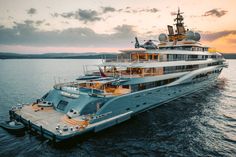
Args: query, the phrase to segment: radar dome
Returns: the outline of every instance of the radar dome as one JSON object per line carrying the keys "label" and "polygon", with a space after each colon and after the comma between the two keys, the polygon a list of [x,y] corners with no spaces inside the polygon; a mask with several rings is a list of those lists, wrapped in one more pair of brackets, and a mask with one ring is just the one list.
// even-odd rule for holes
{"label": "radar dome", "polygon": [[194,35],[194,39],[195,41],[199,41],[201,39],[201,35],[197,32],[195,32]]}
{"label": "radar dome", "polygon": [[188,31],[186,34],[186,38],[189,40],[194,40],[194,32],[192,31]]}
{"label": "radar dome", "polygon": [[164,42],[167,41],[167,35],[163,33],[159,35],[159,40],[160,42]]}

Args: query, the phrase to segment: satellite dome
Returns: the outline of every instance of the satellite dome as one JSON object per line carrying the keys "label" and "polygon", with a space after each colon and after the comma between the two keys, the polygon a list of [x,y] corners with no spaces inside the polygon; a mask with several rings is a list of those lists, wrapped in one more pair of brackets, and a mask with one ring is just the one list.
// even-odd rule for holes
{"label": "satellite dome", "polygon": [[164,42],[167,41],[167,35],[163,33],[159,35],[159,40],[160,42]]}
{"label": "satellite dome", "polygon": [[195,32],[194,35],[194,39],[195,41],[199,41],[201,39],[201,35],[197,32]]}
{"label": "satellite dome", "polygon": [[189,40],[194,40],[194,32],[192,31],[188,31],[186,34],[186,38]]}

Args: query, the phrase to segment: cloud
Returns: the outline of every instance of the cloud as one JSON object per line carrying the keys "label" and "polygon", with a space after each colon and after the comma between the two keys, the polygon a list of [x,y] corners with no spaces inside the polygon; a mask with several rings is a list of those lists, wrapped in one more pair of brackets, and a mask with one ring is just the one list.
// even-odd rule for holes
{"label": "cloud", "polygon": [[132,9],[131,7],[127,7],[123,9],[122,9],[117,10],[120,12],[131,13],[141,13],[143,12],[156,13],[160,11],[156,8],[152,8],[138,9]]}
{"label": "cloud", "polygon": [[119,12],[128,13],[139,13],[143,12],[156,13],[160,11],[156,8],[152,8],[138,9],[132,9],[132,8],[127,6],[127,7],[119,9],[116,9],[112,7],[108,6],[106,7],[101,7],[101,9],[99,10],[84,9],[80,9],[76,11],[67,12],[61,13],[54,13],[50,15],[53,17],[60,17],[58,16],[65,18],[71,19],[75,19],[85,22],[83,23],[92,22],[98,21],[106,19],[101,17],[103,16],[103,15],[110,12],[114,12],[121,13]]}
{"label": "cloud", "polygon": [[51,13],[51,16],[56,18],[57,17],[61,16],[60,15],[59,13]]}
{"label": "cloud", "polygon": [[[26,25],[34,27],[33,26],[33,25],[38,26],[39,26],[45,22],[45,20],[35,20],[37,21],[29,20],[25,20],[24,23]],[[20,23],[14,22],[14,24],[18,25]]]}
{"label": "cloud", "polygon": [[80,10],[69,12],[65,12],[60,14],[58,13],[50,14],[54,17],[56,17],[60,16],[64,18],[72,19],[76,19],[84,22],[85,23],[90,22],[99,21],[103,18],[101,18],[99,13],[97,11],[89,9],[88,10],[84,9],[78,9]]}
{"label": "cloud", "polygon": [[116,9],[112,7],[102,7],[101,6],[102,10],[103,13],[114,12],[116,11]]}
{"label": "cloud", "polygon": [[223,31],[211,33],[203,33],[202,36],[203,40],[212,41],[213,41],[219,38],[227,36],[231,34],[236,34],[236,30],[229,30],[227,31]]}
{"label": "cloud", "polygon": [[[34,21],[32,20],[26,20],[23,22],[27,25],[31,25],[34,24]],[[16,24],[18,22],[13,22]]]}
{"label": "cloud", "polygon": [[99,16],[98,12],[94,10],[89,10],[91,9],[87,10],[79,9],[77,12],[79,16],[79,18],[80,20],[86,22],[84,23],[96,21],[100,21],[101,19]]}
{"label": "cloud", "polygon": [[[204,44],[211,45],[209,46],[213,47],[222,52],[226,52],[229,53],[227,52],[235,53],[236,47],[236,42],[235,44],[236,38],[236,30],[232,30],[234,31],[224,31],[224,33],[220,32],[215,33],[211,33],[214,35],[214,40],[203,40]],[[216,33],[217,37],[216,39],[215,35]]]}
{"label": "cloud", "polygon": [[35,24],[38,26],[44,23],[46,21],[44,20],[38,20],[34,22],[36,23]]}
{"label": "cloud", "polygon": [[236,45],[236,38],[232,39],[228,39],[227,41],[231,43]]}
{"label": "cloud", "polygon": [[[68,13],[64,13],[60,14],[60,17],[61,16],[65,18],[72,18],[72,17],[76,18],[77,16],[76,11],[75,13],[73,12],[66,12]],[[59,14],[55,14],[55,16],[58,16]]]}
{"label": "cloud", "polygon": [[8,19],[12,19],[11,20],[15,18],[11,16],[8,16]]}
{"label": "cloud", "polygon": [[38,11],[34,8],[29,8],[31,9],[27,10],[27,14],[32,15],[36,14],[37,12]]}
{"label": "cloud", "polygon": [[160,11],[156,8],[152,8],[150,9],[144,9],[140,11],[143,12],[147,12],[156,13]]}
{"label": "cloud", "polygon": [[35,46],[39,46],[43,47],[48,46],[65,46],[65,47],[69,46],[90,47],[100,47],[104,46],[109,47],[122,47],[125,45],[129,45],[131,40],[136,36],[137,32],[134,31],[134,26],[128,25],[120,25],[114,28],[114,33],[110,34],[99,34],[95,32],[91,29],[86,27],[70,28],[60,31],[54,30],[56,31],[46,31],[40,30],[35,27],[35,21],[26,20],[24,23],[19,23],[15,22],[15,26],[12,28],[7,28],[3,26],[0,26],[0,45],[12,45]]}
{"label": "cloud", "polygon": [[117,37],[121,38],[134,36],[136,36],[134,35],[138,33],[134,31],[134,26],[130,25],[120,25],[114,28],[115,31],[116,29],[116,35],[115,33],[116,37]]}
{"label": "cloud", "polygon": [[171,16],[176,16],[178,14],[175,12],[170,12]]}
{"label": "cloud", "polygon": [[221,17],[225,15],[228,11],[224,10],[222,10],[215,8],[217,9],[213,9],[205,12],[203,16],[210,16]]}

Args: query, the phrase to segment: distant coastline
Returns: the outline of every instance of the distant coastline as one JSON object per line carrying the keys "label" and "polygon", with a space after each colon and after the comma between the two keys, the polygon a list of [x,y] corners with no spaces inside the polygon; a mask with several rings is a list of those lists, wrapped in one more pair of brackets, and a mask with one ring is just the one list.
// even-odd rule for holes
{"label": "distant coastline", "polygon": [[236,53],[222,53],[225,59],[236,59]]}
{"label": "distant coastline", "polygon": [[[98,53],[93,52],[81,53],[54,53],[36,54],[22,54],[16,53],[0,52],[0,59],[94,59],[111,58],[116,58],[117,53],[102,53],[104,52]],[[236,53],[222,53],[224,57],[224,58],[229,59],[236,59]]]}
{"label": "distant coastline", "polygon": [[93,52],[83,53],[54,53],[36,54],[26,54],[12,53],[0,52],[0,59],[94,59],[111,58],[115,58],[116,56],[116,54],[114,53],[97,53]]}

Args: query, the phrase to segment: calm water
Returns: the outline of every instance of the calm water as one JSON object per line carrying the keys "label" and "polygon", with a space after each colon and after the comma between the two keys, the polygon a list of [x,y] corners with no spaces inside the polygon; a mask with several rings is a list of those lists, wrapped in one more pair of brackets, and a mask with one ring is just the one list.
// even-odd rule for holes
{"label": "calm water", "polygon": [[[60,146],[54,146],[47,140],[41,140],[38,136],[27,133],[23,136],[18,137],[10,134],[0,128],[0,156],[102,156],[236,156],[236,60],[228,60],[229,64],[229,68],[223,70],[216,86],[210,88],[192,95],[184,97],[147,112],[141,114],[124,123],[106,130],[102,132],[78,141],[74,141]],[[48,91],[53,86],[55,78],[60,77],[60,81],[71,81],[82,74],[82,65],[87,64],[95,64],[101,62],[100,60],[0,60],[0,120],[8,119],[8,111],[13,104],[33,101]]]}

